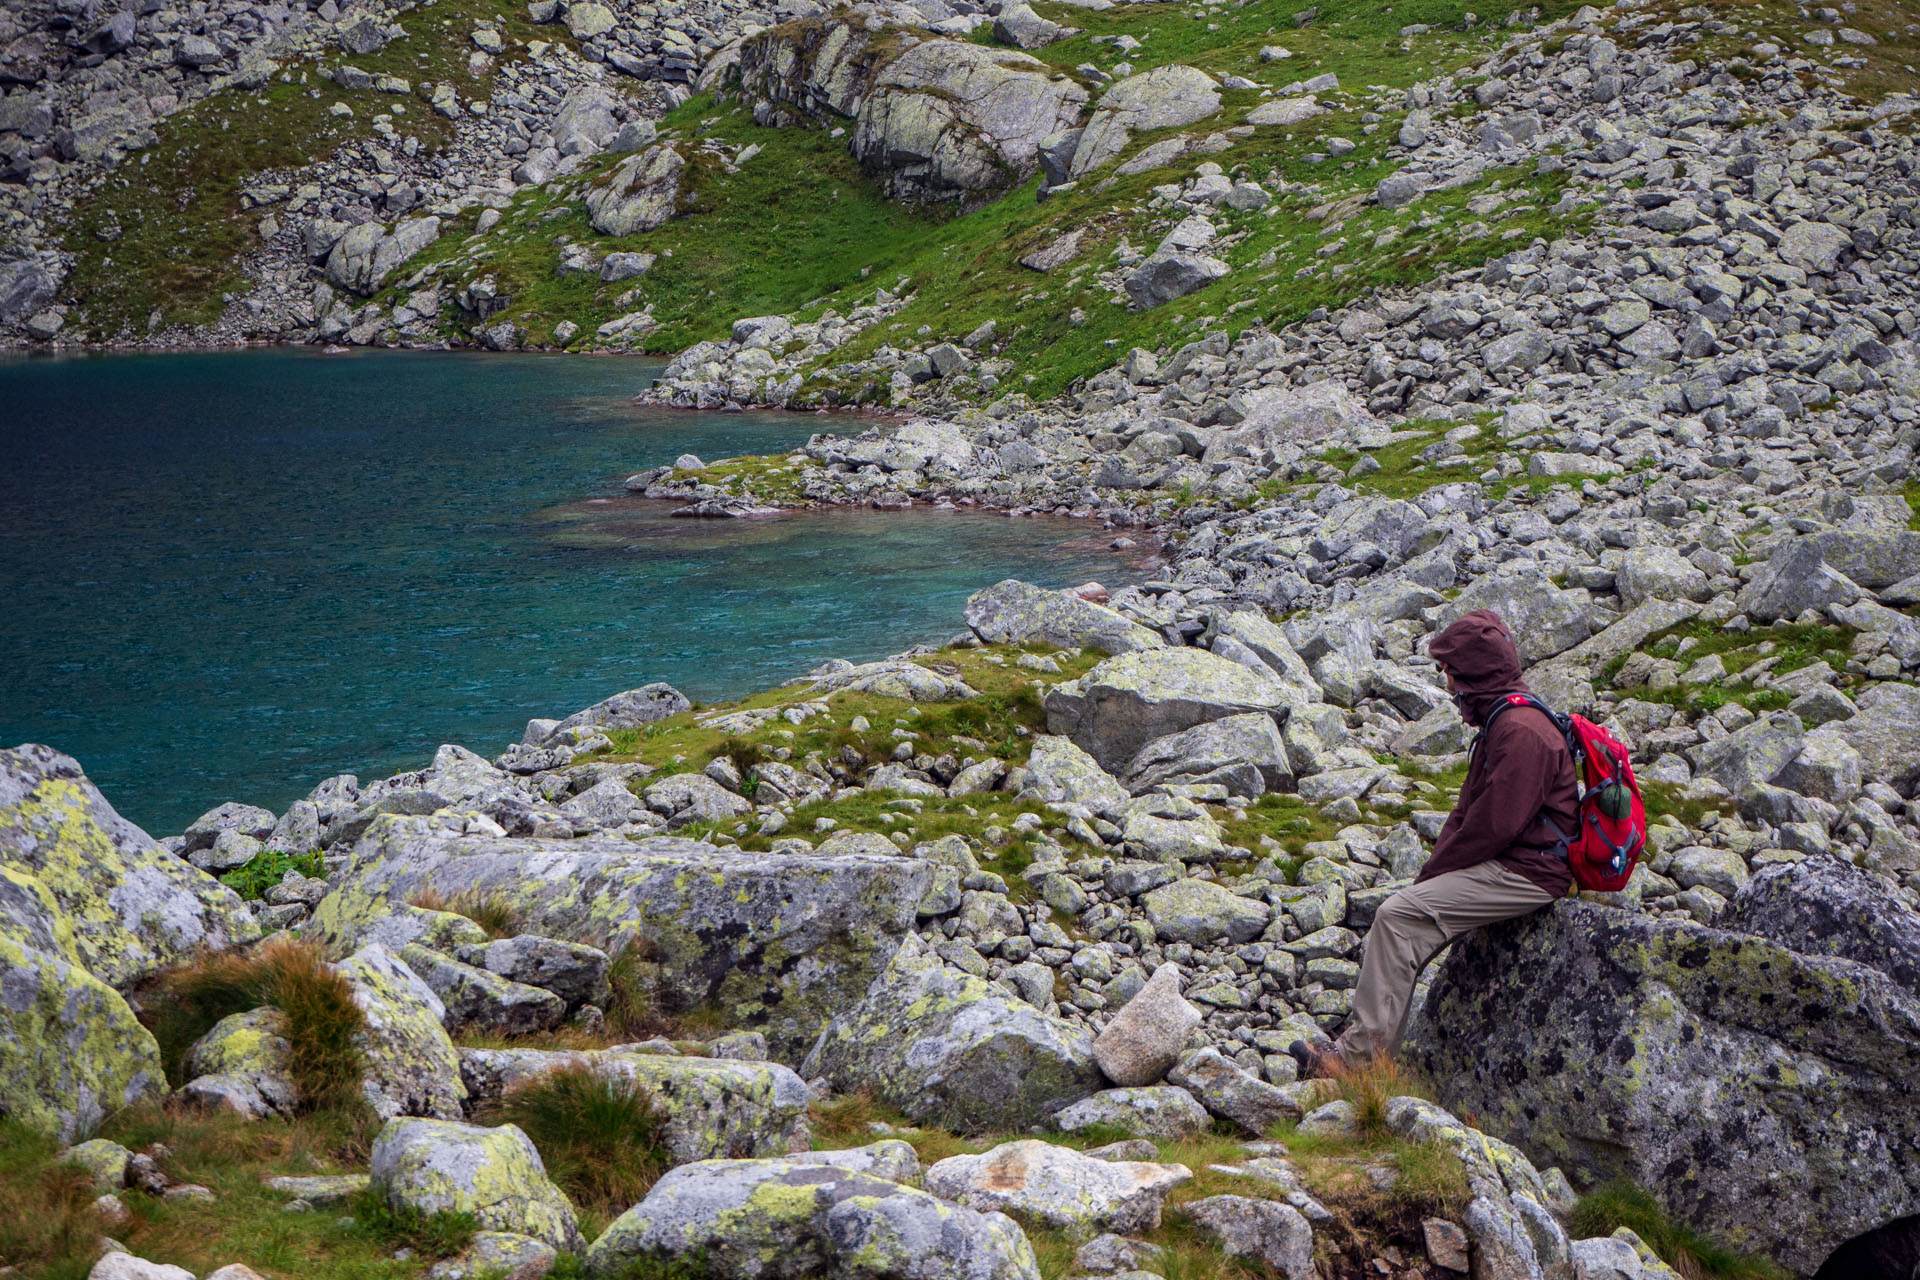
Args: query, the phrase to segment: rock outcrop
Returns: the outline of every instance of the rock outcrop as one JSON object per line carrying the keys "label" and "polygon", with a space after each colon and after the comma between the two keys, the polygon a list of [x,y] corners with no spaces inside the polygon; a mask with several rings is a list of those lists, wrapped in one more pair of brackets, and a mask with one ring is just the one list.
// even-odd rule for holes
{"label": "rock outcrop", "polygon": [[[1920,1209],[1920,1142],[1913,1096],[1920,1077],[1920,994],[1889,971],[1910,972],[1911,914],[1860,875],[1819,868],[1808,877],[1815,886],[1844,882],[1855,920],[1901,917],[1900,928],[1855,927],[1829,917],[1819,932],[1784,941],[1570,902],[1458,943],[1437,978],[1413,1039],[1420,1062],[1432,1073],[1444,1102],[1484,1116],[1489,1126],[1534,1154],[1596,1180],[1620,1176],[1651,1188],[1677,1218],[1809,1274],[1841,1243]],[[1773,872],[1753,904],[1758,911],[1795,873]],[[1821,914],[1839,895],[1824,891],[1809,913]],[[1797,934],[1790,919],[1769,932]]]}

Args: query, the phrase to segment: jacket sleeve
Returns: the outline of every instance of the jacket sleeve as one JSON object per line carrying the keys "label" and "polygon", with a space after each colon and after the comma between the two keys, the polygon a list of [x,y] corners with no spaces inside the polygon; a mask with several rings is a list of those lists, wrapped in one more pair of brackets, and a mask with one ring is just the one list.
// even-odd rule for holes
{"label": "jacket sleeve", "polygon": [[1497,723],[1482,748],[1486,753],[1486,781],[1468,808],[1456,808],[1444,826],[1433,853],[1418,879],[1468,868],[1501,856],[1535,825],[1553,775],[1553,757],[1538,738],[1508,717]]}

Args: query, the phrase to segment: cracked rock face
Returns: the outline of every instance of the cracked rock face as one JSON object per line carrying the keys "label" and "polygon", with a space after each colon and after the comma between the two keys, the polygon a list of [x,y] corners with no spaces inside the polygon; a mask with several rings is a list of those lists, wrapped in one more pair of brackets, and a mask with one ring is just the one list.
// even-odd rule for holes
{"label": "cracked rock face", "polygon": [[[1448,1105],[1472,1109],[1541,1158],[1655,1187],[1669,1211],[1736,1244],[1810,1273],[1842,1242],[1911,1211],[1920,1177],[1912,1107],[1888,1102],[1909,1095],[1920,1076],[1920,995],[1890,975],[1910,969],[1906,932],[1829,925],[1807,945],[1870,957],[1879,964],[1810,953],[1761,937],[1564,901],[1549,911],[1473,935],[1456,948],[1438,975],[1413,1042]],[[1911,916],[1856,871],[1842,894],[1871,916]],[[1869,1134],[1872,1141],[1848,1143],[1849,1177],[1825,1177],[1836,1134]],[[1770,1190],[1783,1175],[1803,1188],[1790,1205]],[[1812,883],[1829,885],[1839,873],[1823,869]]]}

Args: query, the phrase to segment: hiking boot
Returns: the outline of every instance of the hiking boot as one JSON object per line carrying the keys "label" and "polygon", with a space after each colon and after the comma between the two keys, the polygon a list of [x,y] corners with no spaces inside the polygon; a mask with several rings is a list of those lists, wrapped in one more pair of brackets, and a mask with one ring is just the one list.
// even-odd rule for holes
{"label": "hiking boot", "polygon": [[1293,1042],[1287,1048],[1287,1052],[1299,1065],[1301,1079],[1329,1078],[1335,1074],[1340,1064],[1339,1056],[1331,1050],[1320,1050],[1302,1038]]}

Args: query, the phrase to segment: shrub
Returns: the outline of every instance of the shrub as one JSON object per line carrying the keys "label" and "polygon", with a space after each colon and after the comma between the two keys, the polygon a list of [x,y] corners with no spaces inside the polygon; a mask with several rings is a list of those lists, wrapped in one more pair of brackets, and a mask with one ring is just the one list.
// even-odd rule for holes
{"label": "shrub", "polygon": [[1570,1215],[1570,1227],[1575,1237],[1607,1236],[1620,1227],[1628,1227],[1674,1269],[1689,1280],[1776,1280],[1785,1273],[1769,1262],[1745,1256],[1715,1242],[1687,1226],[1673,1222],[1648,1191],[1625,1181],[1614,1181],[1581,1198]]}
{"label": "shrub", "polygon": [[515,1088],[489,1109],[490,1120],[518,1124],[540,1152],[550,1177],[582,1208],[615,1216],[640,1201],[669,1165],[661,1134],[666,1117],[653,1097],[633,1080],[583,1065],[555,1070]]}
{"label": "shrub", "polygon": [[317,945],[284,939],[251,950],[208,953],[155,977],[141,995],[142,1019],[159,1041],[169,1079],[181,1084],[184,1059],[192,1044],[225,1017],[269,1005],[281,1011],[281,1033],[290,1044],[289,1071],[307,1109],[322,1110],[342,1106],[356,1095],[364,1063],[355,1039],[365,1022],[348,983],[327,965]]}
{"label": "shrub", "polygon": [[268,891],[283,881],[288,871],[295,871],[306,877],[321,877],[324,871],[323,856],[319,849],[301,854],[292,854],[276,851],[262,851],[246,864],[219,877],[220,881],[240,894],[244,900],[261,901]]}

